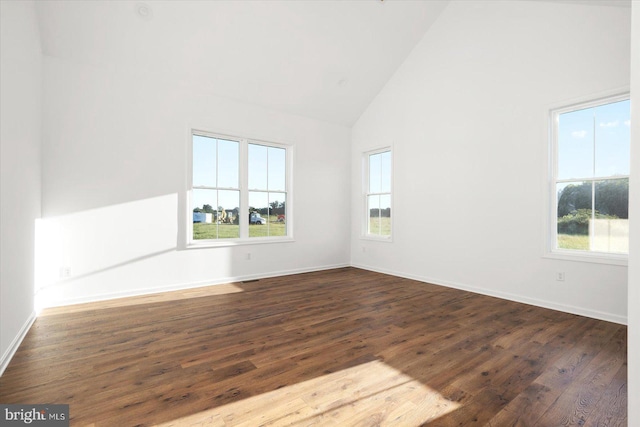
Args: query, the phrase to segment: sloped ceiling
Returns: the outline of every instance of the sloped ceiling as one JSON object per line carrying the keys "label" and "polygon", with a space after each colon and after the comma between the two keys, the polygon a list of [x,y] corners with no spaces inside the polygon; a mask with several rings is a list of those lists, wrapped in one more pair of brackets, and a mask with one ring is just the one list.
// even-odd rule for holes
{"label": "sloped ceiling", "polygon": [[448,1],[355,0],[348,1],[66,1],[49,0],[37,3],[44,55],[98,66],[128,69],[138,73],[150,73],[174,80],[195,90],[294,114],[346,125],[353,124],[447,5]]}

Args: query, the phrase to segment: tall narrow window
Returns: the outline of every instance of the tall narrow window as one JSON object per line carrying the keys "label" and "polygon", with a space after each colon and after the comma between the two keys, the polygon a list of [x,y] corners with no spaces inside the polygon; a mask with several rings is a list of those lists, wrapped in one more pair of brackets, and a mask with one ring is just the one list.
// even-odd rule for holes
{"label": "tall narrow window", "polygon": [[239,142],[231,140],[193,134],[193,188],[192,192],[193,226],[193,240],[229,238],[239,238],[240,234],[238,218],[240,207]]}
{"label": "tall narrow window", "polygon": [[249,217],[249,237],[286,236],[286,201],[287,197],[286,178],[286,149],[251,143],[248,146],[248,158]]}
{"label": "tall narrow window", "polygon": [[380,151],[370,152],[365,154],[366,181],[366,235],[376,237],[387,238],[391,237],[392,224],[391,215],[391,185],[392,171],[391,150],[385,149]]}
{"label": "tall narrow window", "polygon": [[552,182],[554,201],[552,250],[566,253],[597,253],[610,256],[614,254],[628,254],[629,240],[628,198],[629,194],[630,138],[630,103],[627,95],[604,99],[552,111],[555,168]]}

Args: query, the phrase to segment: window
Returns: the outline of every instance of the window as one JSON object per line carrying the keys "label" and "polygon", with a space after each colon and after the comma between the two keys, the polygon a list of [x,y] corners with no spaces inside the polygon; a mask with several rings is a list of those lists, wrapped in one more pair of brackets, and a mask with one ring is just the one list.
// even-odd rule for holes
{"label": "window", "polygon": [[201,240],[240,237],[239,221],[240,193],[239,164],[239,154],[240,142],[232,140],[193,134],[193,184],[192,195],[193,217],[193,240]]}
{"label": "window", "polygon": [[365,217],[366,227],[366,236],[371,237],[389,239],[391,238],[392,225],[391,212],[391,195],[392,161],[390,148],[376,151],[365,153],[364,160],[366,181],[365,201],[366,211]]}
{"label": "window", "polygon": [[290,210],[287,202],[290,200],[290,175],[289,168],[291,147],[272,143],[259,142],[241,138],[218,135],[199,131],[191,131],[191,166],[190,207],[188,240],[190,244],[210,244],[223,241],[253,241],[285,238],[291,235],[290,228]]}
{"label": "window", "polygon": [[[285,222],[286,214],[286,149],[250,143],[248,147],[248,161],[249,197],[250,225],[265,225],[264,227],[249,227],[249,237],[270,236],[286,236]],[[266,221],[261,224],[260,215],[266,215]]]}
{"label": "window", "polygon": [[551,250],[556,253],[578,255],[595,255],[611,259],[627,257],[629,245],[629,231],[628,208],[630,156],[630,104],[628,95],[618,96],[558,109],[552,111],[553,178],[551,184],[553,201]]}

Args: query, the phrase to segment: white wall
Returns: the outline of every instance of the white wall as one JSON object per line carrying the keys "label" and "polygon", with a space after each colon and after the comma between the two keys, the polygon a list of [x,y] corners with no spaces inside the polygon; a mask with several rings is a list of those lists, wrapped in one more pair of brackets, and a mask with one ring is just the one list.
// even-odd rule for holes
{"label": "white wall", "polygon": [[632,103],[631,132],[632,141],[631,148],[632,163],[631,172],[631,181],[630,210],[633,220],[631,224],[631,242],[629,264],[628,309],[628,356],[629,366],[628,377],[629,381],[628,396],[628,426],[640,425],[640,225],[636,218],[640,218],[640,167],[640,2],[636,1],[633,4],[632,17],[631,78]]}
{"label": "white wall", "polygon": [[1,374],[34,317],[34,251],[35,221],[40,215],[41,199],[40,160],[42,60],[39,36],[33,2],[3,2],[0,6],[0,201],[0,370]]}
{"label": "white wall", "polygon": [[[630,18],[628,8],[528,2],[477,1],[451,3],[352,129],[352,263],[362,267],[625,323],[627,312],[627,267],[543,259],[547,141],[547,113],[549,106],[571,99],[629,85]],[[361,193],[361,153],[368,149],[392,144],[395,158],[393,216],[393,243],[381,243],[361,239],[360,221],[364,211]],[[555,281],[556,272],[565,272],[565,282]]]}
{"label": "white wall", "polygon": [[[38,302],[44,306],[112,297],[172,288],[349,265],[349,215],[344,213],[349,206],[349,148],[350,128],[267,110],[201,93],[187,82],[165,81],[155,75],[138,75],[128,70],[79,64],[70,61],[45,57],[43,165],[43,206],[44,228],[49,242]],[[294,145],[294,242],[193,250],[177,250],[179,239],[178,214],[182,206],[190,127]],[[59,280],[59,267],[71,267],[71,279]]]}

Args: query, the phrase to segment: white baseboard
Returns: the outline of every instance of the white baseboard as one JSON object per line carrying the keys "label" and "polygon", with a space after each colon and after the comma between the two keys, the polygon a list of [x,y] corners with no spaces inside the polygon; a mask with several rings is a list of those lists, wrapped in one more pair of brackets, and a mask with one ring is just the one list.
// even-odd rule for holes
{"label": "white baseboard", "polygon": [[627,324],[627,317],[605,312],[539,299],[467,285],[460,283],[442,280],[435,278],[410,274],[393,270],[389,270],[363,264],[344,263],[344,264],[327,265],[317,267],[275,271],[270,273],[238,276],[232,276],[211,280],[138,289],[130,291],[123,291],[62,300],[50,305],[43,306],[43,308],[50,307],[72,305],[135,296],[180,290],[266,278],[348,267],[353,267],[396,276],[461,290],[541,307],[602,320],[625,325]]}
{"label": "white baseboard", "polygon": [[390,270],[382,269],[362,264],[352,264],[353,267],[414,280],[441,286],[458,289],[484,295],[536,306],[592,318],[611,322],[624,325],[627,325],[627,317],[595,310],[538,299],[515,294],[494,291],[489,289],[470,286],[464,284],[404,273]]}
{"label": "white baseboard", "polygon": [[19,332],[14,338],[9,346],[0,359],[0,377],[4,372],[9,364],[9,363],[19,347],[37,317],[35,311],[30,314],[30,316],[23,325]]}
{"label": "white baseboard", "polygon": [[211,280],[169,285],[147,288],[142,288],[129,291],[123,291],[59,300],[56,301],[52,304],[44,304],[39,307],[46,308],[73,305],[135,296],[148,295],[158,293],[189,289],[252,280],[312,272],[321,271],[339,268],[350,267],[349,263],[315,267],[277,271],[261,274],[238,276],[232,276]]}

